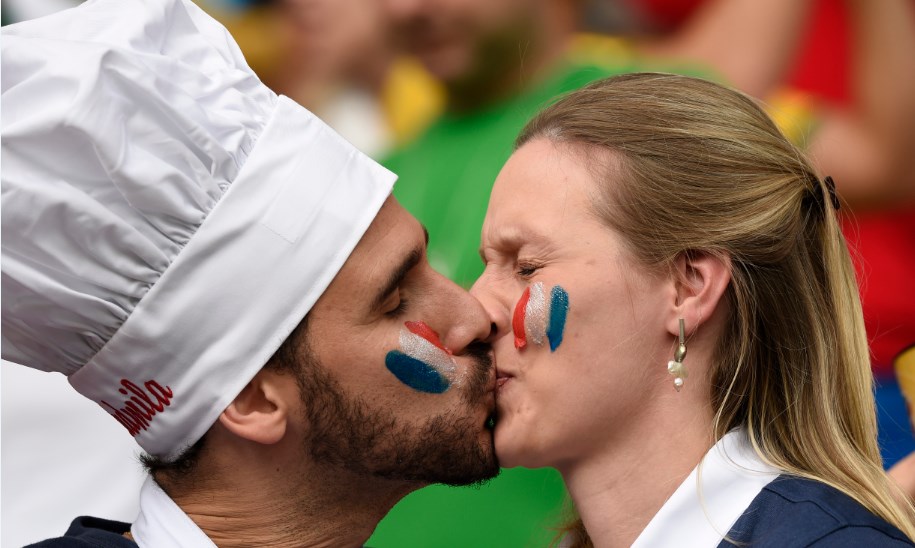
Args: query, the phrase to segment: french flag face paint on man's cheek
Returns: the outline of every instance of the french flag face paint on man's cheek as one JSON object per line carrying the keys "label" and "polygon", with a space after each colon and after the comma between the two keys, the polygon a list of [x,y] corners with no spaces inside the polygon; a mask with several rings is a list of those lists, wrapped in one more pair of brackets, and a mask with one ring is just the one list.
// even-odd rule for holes
{"label": "french flag face paint on man's cheek", "polygon": [[442,393],[448,390],[452,384],[457,382],[457,367],[450,350],[442,344],[437,333],[423,322],[405,322],[405,329],[401,329],[399,340],[401,351],[395,350],[388,353],[385,360],[388,370],[403,383],[416,390],[429,393]]}
{"label": "french flag face paint on man's cheek", "polygon": [[569,297],[565,289],[558,285],[554,285],[547,296],[542,282],[536,282],[524,290],[515,308],[512,319],[515,347],[522,350],[529,342],[537,345],[541,345],[548,340],[551,351],[555,351],[562,342],[569,305]]}

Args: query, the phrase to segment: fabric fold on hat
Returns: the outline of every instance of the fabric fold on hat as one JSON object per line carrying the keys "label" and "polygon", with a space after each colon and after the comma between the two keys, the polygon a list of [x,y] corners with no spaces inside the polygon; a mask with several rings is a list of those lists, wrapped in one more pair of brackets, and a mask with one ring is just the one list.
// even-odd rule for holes
{"label": "fabric fold on hat", "polygon": [[225,29],[188,0],[91,0],[78,8],[2,29],[2,357],[35,368],[67,374],[72,385],[115,417],[150,454],[172,458],[198,439],[294,329],[335,276],[390,193],[395,176],[359,152],[309,112],[286,97],[278,97],[256,78]]}

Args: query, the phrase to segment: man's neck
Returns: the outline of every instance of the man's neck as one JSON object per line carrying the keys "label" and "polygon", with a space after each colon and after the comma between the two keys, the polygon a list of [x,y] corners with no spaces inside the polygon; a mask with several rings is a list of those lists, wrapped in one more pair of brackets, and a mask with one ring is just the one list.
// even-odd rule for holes
{"label": "man's neck", "polygon": [[237,478],[215,486],[211,485],[172,497],[181,508],[213,542],[222,548],[236,546],[261,546],[284,547],[362,546],[371,535],[379,521],[401,498],[419,486],[360,476],[344,471],[315,466],[306,473],[283,475],[280,468],[269,478],[261,478],[257,483]]}

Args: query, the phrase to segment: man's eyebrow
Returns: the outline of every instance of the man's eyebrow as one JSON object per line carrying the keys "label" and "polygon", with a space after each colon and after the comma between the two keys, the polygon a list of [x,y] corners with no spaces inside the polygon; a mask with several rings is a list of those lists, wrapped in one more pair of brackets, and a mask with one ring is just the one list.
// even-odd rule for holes
{"label": "man's eyebrow", "polygon": [[424,253],[423,248],[416,247],[405,256],[397,268],[391,274],[380,290],[373,299],[371,309],[376,310],[380,308],[386,300],[403,281],[407,274],[422,260]]}

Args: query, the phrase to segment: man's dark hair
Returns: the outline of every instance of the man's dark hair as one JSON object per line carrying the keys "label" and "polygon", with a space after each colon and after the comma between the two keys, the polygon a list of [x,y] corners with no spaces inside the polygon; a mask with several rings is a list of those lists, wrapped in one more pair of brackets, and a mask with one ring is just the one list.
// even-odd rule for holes
{"label": "man's dark hair", "polygon": [[146,471],[156,479],[164,478],[175,479],[184,478],[193,473],[196,468],[206,440],[206,433],[199,440],[181,452],[176,459],[170,460],[144,453],[140,455],[140,461]]}

